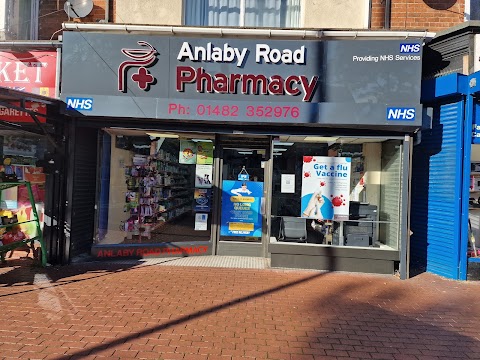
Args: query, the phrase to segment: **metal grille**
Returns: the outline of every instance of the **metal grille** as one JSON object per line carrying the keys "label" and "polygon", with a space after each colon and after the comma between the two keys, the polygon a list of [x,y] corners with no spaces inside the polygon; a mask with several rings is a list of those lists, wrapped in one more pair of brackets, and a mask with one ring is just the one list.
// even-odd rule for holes
{"label": "metal grille", "polygon": [[84,252],[88,252],[93,241],[94,227],[96,188],[97,177],[95,164],[97,163],[97,129],[77,128],[76,131],[75,152],[74,165],[74,186],[72,202],[72,211],[73,211],[71,231],[71,256],[75,256]]}

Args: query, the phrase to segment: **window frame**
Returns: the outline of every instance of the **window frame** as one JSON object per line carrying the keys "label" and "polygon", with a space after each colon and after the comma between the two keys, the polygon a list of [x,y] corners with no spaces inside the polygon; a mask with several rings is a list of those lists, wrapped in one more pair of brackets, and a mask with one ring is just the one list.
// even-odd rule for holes
{"label": "window frame", "polygon": [[[39,11],[39,0],[30,0],[30,16],[28,20],[20,18],[19,0],[6,0],[5,23],[5,35],[6,39],[19,40],[38,40]],[[26,38],[23,38],[20,33],[19,29],[21,29],[23,25],[21,24],[29,22],[29,30],[27,34]]]}
{"label": "window frame", "polygon": [[[226,26],[229,27],[245,27],[245,22],[246,4],[246,0],[239,0],[240,2],[239,24],[235,26]],[[304,21],[304,16],[305,0],[300,0],[300,13],[299,24],[297,28],[300,29],[303,27]],[[187,25],[186,22],[186,4],[187,0],[182,0],[182,24],[185,26],[194,26],[192,25]],[[211,25],[206,25],[206,27],[210,26]]]}

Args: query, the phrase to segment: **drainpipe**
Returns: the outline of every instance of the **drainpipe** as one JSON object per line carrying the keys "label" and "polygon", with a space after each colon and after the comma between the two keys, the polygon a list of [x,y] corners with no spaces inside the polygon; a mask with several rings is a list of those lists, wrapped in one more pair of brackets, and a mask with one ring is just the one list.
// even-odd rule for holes
{"label": "drainpipe", "polygon": [[391,1],[393,0],[385,0],[385,5],[384,24],[384,28],[386,29],[390,29],[391,25]]}
{"label": "drainpipe", "polygon": [[109,12],[110,0],[105,0],[105,22],[108,23],[109,21]]}

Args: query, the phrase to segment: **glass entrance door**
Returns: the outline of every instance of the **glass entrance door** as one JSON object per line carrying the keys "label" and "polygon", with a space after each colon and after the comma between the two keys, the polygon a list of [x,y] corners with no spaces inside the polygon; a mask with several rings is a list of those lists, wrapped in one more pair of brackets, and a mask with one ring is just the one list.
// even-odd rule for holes
{"label": "glass entrance door", "polygon": [[222,254],[252,256],[264,256],[266,240],[266,195],[269,190],[269,176],[268,172],[270,161],[270,138],[266,137],[253,138],[237,137],[223,137],[221,141],[220,190],[220,213],[217,248],[217,253]]}

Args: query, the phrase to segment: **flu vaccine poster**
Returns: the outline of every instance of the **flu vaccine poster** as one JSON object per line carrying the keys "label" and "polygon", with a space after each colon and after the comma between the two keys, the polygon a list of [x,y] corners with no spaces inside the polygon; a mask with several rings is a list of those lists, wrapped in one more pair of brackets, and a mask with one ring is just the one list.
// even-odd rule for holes
{"label": "flu vaccine poster", "polygon": [[303,156],[301,204],[301,217],[323,220],[334,220],[341,221],[349,219],[349,208],[351,164],[351,157]]}

